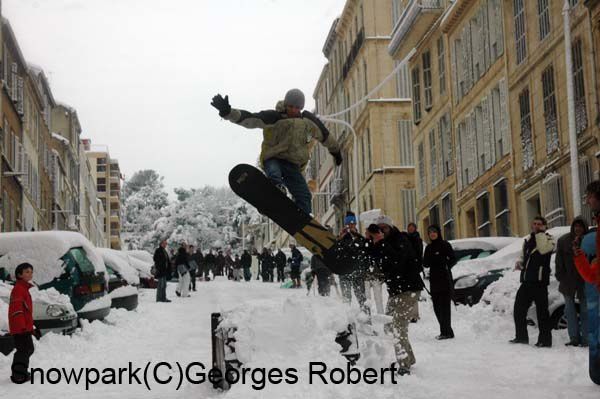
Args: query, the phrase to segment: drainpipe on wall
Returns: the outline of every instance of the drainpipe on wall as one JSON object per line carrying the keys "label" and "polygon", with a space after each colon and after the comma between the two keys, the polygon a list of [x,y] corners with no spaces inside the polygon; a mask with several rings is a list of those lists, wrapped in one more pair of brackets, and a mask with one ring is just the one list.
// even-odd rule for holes
{"label": "drainpipe on wall", "polygon": [[573,76],[571,36],[570,27],[570,6],[568,0],[564,0],[563,11],[564,34],[565,50],[566,73],[567,93],[568,115],[569,138],[570,150],[570,159],[572,187],[573,217],[581,215],[581,203],[579,169],[578,160],[577,139],[575,119],[574,87]]}

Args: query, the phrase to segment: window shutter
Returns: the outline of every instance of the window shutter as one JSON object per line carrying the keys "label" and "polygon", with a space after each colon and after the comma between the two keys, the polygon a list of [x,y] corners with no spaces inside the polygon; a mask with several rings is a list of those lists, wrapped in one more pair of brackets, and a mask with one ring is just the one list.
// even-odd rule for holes
{"label": "window shutter", "polygon": [[22,77],[18,77],[17,82],[17,110],[22,116],[24,113],[24,82]]}
{"label": "window shutter", "polygon": [[500,93],[500,112],[502,143],[503,141],[502,150],[502,156],[509,154],[511,151],[511,140],[509,128],[509,117],[507,105],[507,90],[506,79],[502,79],[499,83]]}
{"label": "window shutter", "polygon": [[12,101],[16,101],[17,97],[18,83],[18,67],[17,63],[13,62],[11,66],[11,92],[10,90]]}
{"label": "window shutter", "polygon": [[481,104],[482,109],[483,125],[483,138],[484,144],[485,164],[484,166],[486,171],[490,169],[494,165],[495,161],[494,150],[494,141],[491,126],[491,118],[490,109],[488,97],[484,97]]}
{"label": "window shutter", "polygon": [[457,178],[457,187],[459,192],[462,191],[463,181],[463,161],[462,157],[463,155],[461,150],[461,146],[463,142],[463,135],[462,122],[456,126],[457,135],[456,146],[456,158],[458,175]]}

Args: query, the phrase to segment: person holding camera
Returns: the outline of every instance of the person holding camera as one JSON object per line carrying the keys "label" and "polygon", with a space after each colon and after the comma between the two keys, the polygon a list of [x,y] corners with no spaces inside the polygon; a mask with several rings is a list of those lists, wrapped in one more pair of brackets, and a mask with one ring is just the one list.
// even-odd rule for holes
{"label": "person holding camera", "polygon": [[[370,316],[370,310],[366,303],[365,272],[368,268],[367,259],[360,259],[358,268],[349,274],[339,276],[339,278],[342,296],[347,303],[351,303],[352,295],[353,290],[361,310]],[[349,247],[353,245],[361,247],[365,245],[365,238],[357,231],[357,220],[354,212],[348,211],[344,219],[344,226],[339,235],[339,240],[344,242],[344,247]]]}
{"label": "person holding camera", "polygon": [[509,342],[525,344],[529,343],[527,328],[527,312],[532,303],[535,303],[539,328],[537,347],[552,347],[552,337],[548,305],[548,287],[551,270],[550,266],[551,256],[555,245],[552,237],[546,231],[547,223],[544,217],[538,216],[532,220],[532,232],[526,237],[523,245],[522,254],[515,266],[515,270],[521,270],[520,280],[521,284],[516,296],[514,306],[514,317],[516,336]]}

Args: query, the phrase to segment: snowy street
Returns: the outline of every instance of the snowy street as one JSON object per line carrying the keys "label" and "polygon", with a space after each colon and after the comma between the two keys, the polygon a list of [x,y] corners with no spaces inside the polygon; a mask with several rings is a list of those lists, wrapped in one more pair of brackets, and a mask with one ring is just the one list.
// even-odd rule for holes
{"label": "snowy street", "polygon": [[[487,306],[459,307],[453,314],[454,340],[436,341],[438,326],[429,301],[420,303],[421,321],[410,325],[410,338],[417,360],[410,376],[396,377],[397,385],[392,384],[388,373],[383,384],[323,384],[318,377],[309,385],[308,366],[310,362],[324,362],[329,369],[336,367],[346,369],[346,360],[337,353],[339,347],[333,340],[336,328],[357,316],[357,307],[342,304],[335,294],[329,298],[306,296],[306,290],[280,289],[277,283],[267,284],[253,280],[250,284],[225,281],[200,282],[190,298],[176,298],[173,285],[169,283],[168,294],[173,303],[154,303],[154,290],[142,290],[140,297],[140,305],[136,313],[113,309],[106,321],[89,324],[71,337],[47,335],[38,342],[30,366],[47,370],[54,367],[61,369],[110,368],[145,367],[146,363],[168,362],[174,367],[171,373],[164,367],[157,373],[161,380],[174,376],[170,384],[160,385],[150,380],[150,393],[142,382],[129,385],[126,373],[122,385],[97,383],[85,392],[85,382],[67,384],[64,379],[58,384],[15,386],[8,379],[11,357],[0,357],[0,398],[15,398],[26,393],[29,397],[108,398],[305,398],[388,398],[401,396],[408,398],[504,398],[508,397],[547,398],[598,398],[598,391],[587,376],[587,350],[583,348],[568,348],[563,345],[567,340],[566,331],[554,331],[554,348],[546,349],[507,344],[513,333],[512,317],[494,312]],[[210,314],[215,311],[236,309],[230,319],[239,327],[236,334],[238,356],[248,368],[297,368],[298,381],[294,384],[265,382],[262,390],[252,389],[252,380],[234,386],[227,392],[216,392],[208,382],[196,385],[186,382],[176,391],[179,376],[176,361],[184,367],[192,362],[203,362],[210,369],[211,359]],[[374,323],[379,335],[372,337],[359,334],[361,356],[358,367],[388,368],[394,357],[391,338],[382,334],[382,324]],[[530,326],[530,341],[535,342],[537,332]],[[200,369],[196,368],[191,372],[192,380]]]}

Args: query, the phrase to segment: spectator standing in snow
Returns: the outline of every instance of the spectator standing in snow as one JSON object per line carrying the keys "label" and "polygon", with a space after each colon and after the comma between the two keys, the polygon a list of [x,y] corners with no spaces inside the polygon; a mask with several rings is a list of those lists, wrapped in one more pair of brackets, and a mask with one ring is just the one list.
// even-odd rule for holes
{"label": "spectator standing in snow", "polygon": [[[417,260],[417,264],[419,269],[419,273],[423,273],[423,242],[419,232],[418,231],[417,226],[414,222],[410,222],[407,226],[407,232],[408,238],[411,244]],[[420,318],[419,313],[419,302],[421,291],[418,291],[418,299],[414,309],[414,313],[411,321],[416,322]]]}
{"label": "spectator standing in snow", "polygon": [[268,248],[264,247],[260,256],[262,275],[263,282],[273,282],[273,277],[274,264],[275,260]]}
{"label": "spectator standing in snow", "polygon": [[11,380],[13,383],[20,384],[30,380],[29,367],[29,360],[34,351],[33,336],[39,339],[40,335],[40,331],[34,328],[32,298],[28,290],[34,286],[30,283],[33,277],[33,267],[28,263],[23,263],[18,265],[15,271],[16,282],[14,287],[11,292],[8,313],[9,331],[13,338],[16,350],[13,359],[11,370]]}
{"label": "spectator standing in snow", "polygon": [[451,269],[457,262],[454,251],[450,243],[442,238],[441,229],[436,225],[432,225],[428,227],[428,236],[430,243],[425,249],[423,261],[423,267],[430,269],[430,288],[434,311],[440,327],[440,334],[435,338],[439,340],[454,338],[454,334],[451,324],[451,307],[453,292],[453,281]]}
{"label": "spectator standing in snow", "polygon": [[219,250],[216,257],[216,271],[215,276],[224,276],[224,272],[226,267],[226,262],[225,257],[222,252],[223,251]]}
{"label": "spectator standing in snow", "polygon": [[[586,282],[585,289],[588,314],[589,375],[592,381],[596,384],[600,385],[600,264],[599,260],[600,252],[600,234],[596,233],[588,233],[584,239],[594,240],[588,245],[592,248],[587,248],[588,244],[586,243],[586,253],[583,252],[579,242],[574,242],[575,264],[579,273]],[[600,224],[600,179],[590,183],[586,188],[586,202],[595,215],[596,224]]]}
{"label": "spectator standing in snow", "polygon": [[285,278],[284,277],[284,270],[286,265],[287,259],[281,248],[279,248],[277,253],[275,256],[275,261],[277,272],[277,282],[284,282]]}
{"label": "spectator standing in snow", "polygon": [[161,240],[159,247],[155,251],[153,258],[156,271],[156,277],[158,281],[156,296],[156,302],[172,302],[166,298],[166,293],[167,279],[169,274],[170,266],[171,261],[167,249],[166,251],[167,244],[167,240]]}
{"label": "spectator standing in snow", "polygon": [[396,243],[390,239],[386,239],[385,234],[377,224],[371,224],[365,232],[367,240],[366,250],[371,262],[376,264],[382,275],[387,287],[389,296],[386,313],[392,317],[392,331],[394,338],[394,345],[398,368],[398,373],[402,375],[410,373],[410,368],[416,361],[408,336],[408,328],[413,309],[418,299],[417,292],[421,290],[423,285],[418,269],[412,259],[412,250],[406,242]]}
{"label": "spectator standing in snow", "polygon": [[175,262],[179,278],[176,293],[178,296],[185,297],[189,297],[190,274],[189,271],[190,268],[189,263],[189,256],[185,247],[182,245],[179,249],[176,257]]}
{"label": "spectator standing in snow", "polygon": [[205,255],[204,261],[205,265],[204,272],[204,278],[207,282],[210,278],[210,272],[212,271],[213,275],[216,275],[216,258],[212,251],[212,249],[211,248],[206,256]]}
{"label": "spectator standing in snow", "polygon": [[244,250],[244,251],[240,259],[240,263],[242,268],[243,268],[244,278],[245,281],[250,281],[252,276],[251,271],[252,262],[252,258],[248,250]]}
{"label": "spectator standing in snow", "polygon": [[[587,306],[585,295],[585,283],[575,267],[574,261],[573,242],[581,242],[583,237],[588,231],[587,223],[581,218],[575,218],[572,224],[570,233],[564,235],[558,239],[556,247],[555,270],[556,279],[559,281],[559,292],[563,295],[565,302],[565,308],[564,312],[567,319],[567,327],[570,340],[564,345],[569,346],[587,346],[587,333],[588,329]],[[575,303],[576,296],[579,301],[580,310],[578,315]]]}
{"label": "spectator standing in snow", "polygon": [[[366,303],[365,276],[365,272],[368,268],[368,259],[361,259],[357,269],[348,274],[339,276],[340,286],[343,298],[347,303],[351,303],[352,295],[353,291],[361,309],[364,313],[370,316],[370,310]],[[344,228],[340,231],[339,240],[345,242],[344,246],[352,246],[350,245],[364,246],[365,242],[365,238],[359,233],[356,227],[357,221],[355,214],[348,210],[344,219]]]}
{"label": "spectator standing in snow", "polygon": [[242,278],[242,267],[240,258],[236,253],[234,260],[234,271],[233,269],[234,276],[234,280],[239,282]]}
{"label": "spectator standing in snow", "polygon": [[328,267],[323,262],[320,257],[313,255],[311,258],[311,269],[312,273],[317,279],[318,289],[319,295],[324,296],[329,296],[331,287],[330,280],[332,273]]}
{"label": "spectator standing in snow", "polygon": [[521,284],[517,292],[514,305],[514,317],[516,336],[509,342],[528,344],[529,340],[527,329],[527,312],[532,303],[535,303],[539,329],[537,347],[552,347],[552,337],[548,305],[548,287],[551,270],[550,265],[552,252],[554,248],[553,237],[546,233],[547,222],[543,217],[539,216],[532,220],[532,232],[525,238],[521,255],[514,268],[521,271],[520,278]]}
{"label": "spectator standing in snow", "polygon": [[291,256],[290,260],[291,276],[293,283],[293,288],[301,288],[301,276],[300,271],[301,267],[301,263],[303,259],[303,256],[294,243],[290,243],[289,247],[291,250]]}
{"label": "spectator standing in snow", "polygon": [[198,257],[198,253],[193,245],[190,245],[188,251],[189,260],[188,262],[189,266],[190,280],[190,291],[196,291],[196,274],[199,268]]}

